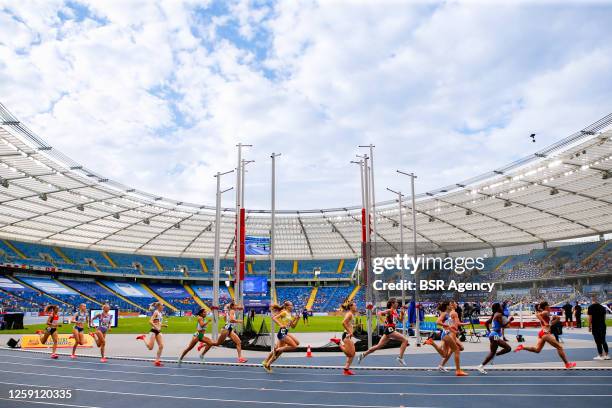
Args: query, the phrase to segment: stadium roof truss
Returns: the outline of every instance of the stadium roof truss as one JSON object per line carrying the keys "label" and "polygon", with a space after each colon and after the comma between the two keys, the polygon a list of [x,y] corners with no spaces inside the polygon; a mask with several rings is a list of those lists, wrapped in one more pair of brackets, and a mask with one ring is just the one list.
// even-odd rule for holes
{"label": "stadium roof truss", "polygon": [[[0,104],[0,237],[54,245],[120,252],[192,257],[211,257],[213,253],[214,223],[214,207],[176,201],[134,189],[99,175],[67,157],[39,138]],[[417,196],[417,240],[444,248],[444,243],[459,242],[492,246],[507,243],[533,243],[604,234],[612,231],[612,113],[601,120],[537,153],[489,173]],[[352,207],[308,210],[282,210],[277,212],[277,259],[354,258],[360,254],[361,225],[361,205]],[[399,241],[398,201],[385,201],[376,205],[377,240],[390,243]],[[233,256],[234,208],[223,208],[221,220],[221,253],[229,257]],[[268,236],[270,229],[269,210],[247,210],[247,234]],[[411,202],[408,198],[403,205],[405,237],[411,237]]]}

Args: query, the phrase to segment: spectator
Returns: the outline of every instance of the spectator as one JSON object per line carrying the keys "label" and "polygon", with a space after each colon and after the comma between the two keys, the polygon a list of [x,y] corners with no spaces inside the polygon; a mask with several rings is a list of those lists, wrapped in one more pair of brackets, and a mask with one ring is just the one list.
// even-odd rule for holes
{"label": "spectator", "polygon": [[582,326],[581,313],[582,315],[582,308],[580,305],[580,303],[576,302],[576,304],[574,308],[574,314],[576,321],[576,328],[580,329]]}
{"label": "spectator", "polygon": [[590,305],[587,310],[589,326],[589,330],[592,334],[597,347],[598,354],[593,360],[609,360],[610,358],[608,354],[608,346],[606,340],[606,310],[598,301],[596,296],[593,296],[593,304]]}
{"label": "spectator", "polygon": [[572,324],[572,307],[570,303],[566,301],[566,303],[562,308],[564,312],[565,317],[566,327],[571,328]]}

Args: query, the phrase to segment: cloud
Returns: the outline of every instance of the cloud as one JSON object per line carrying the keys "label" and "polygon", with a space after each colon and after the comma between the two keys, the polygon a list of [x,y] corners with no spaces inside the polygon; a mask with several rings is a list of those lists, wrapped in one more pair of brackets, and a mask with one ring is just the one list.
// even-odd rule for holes
{"label": "cloud", "polygon": [[[561,138],[608,113],[612,84],[612,34],[606,27],[612,16],[612,7],[604,3],[577,4],[519,3],[509,5],[453,2],[405,4],[388,1],[384,5],[359,2],[268,2],[237,0],[232,2],[120,1],[9,3],[0,11],[0,93],[3,103],[52,145],[97,172],[128,185],[178,200],[214,204],[214,173],[235,167],[237,141],[254,144],[244,154],[255,161],[247,175],[247,207],[269,207],[269,154],[282,151],[278,164],[278,208],[341,207],[360,203],[358,168],[349,163],[359,151],[357,144],[376,144],[377,199],[392,198],[383,187],[404,188],[408,182],[394,174],[397,168],[417,172],[419,192],[453,183],[511,162]],[[527,139],[531,132],[539,133],[537,145]],[[229,175],[224,184],[234,184]]]}

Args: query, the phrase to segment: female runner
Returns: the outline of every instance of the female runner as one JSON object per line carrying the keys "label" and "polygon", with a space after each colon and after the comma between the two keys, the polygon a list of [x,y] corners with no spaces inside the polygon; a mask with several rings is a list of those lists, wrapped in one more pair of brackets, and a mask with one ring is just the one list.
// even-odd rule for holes
{"label": "female runner", "polygon": [[399,353],[397,360],[400,365],[406,366],[406,362],[403,358],[406,349],[409,345],[409,341],[406,337],[395,330],[397,320],[404,321],[404,306],[399,313],[397,312],[398,302],[395,298],[391,298],[387,303],[387,309],[378,313],[379,317],[385,316],[385,326],[383,334],[378,343],[378,344],[372,347],[365,352],[359,355],[358,362],[360,365],[365,357],[383,347],[390,340],[396,340],[401,342]]}
{"label": "female runner", "polygon": [[456,311],[457,304],[455,301],[445,302],[440,303],[439,308],[440,314],[436,323],[443,327],[442,337],[443,347],[446,352],[446,355],[438,367],[439,370],[447,372],[444,366],[452,354],[454,354],[456,372],[456,376],[467,376],[469,375],[460,368],[460,353],[464,349],[461,343],[457,337],[457,333],[459,332],[459,327],[464,324],[460,322],[458,315]]}
{"label": "female runner", "polygon": [[163,323],[163,313],[164,305],[160,302],[156,302],[151,305],[154,310],[149,321],[151,327],[150,331],[151,335],[148,341],[146,339],[146,335],[141,335],[137,337],[137,340],[143,340],[148,350],[153,350],[155,343],[157,343],[158,347],[154,364],[155,366],[162,367],[163,365],[160,360],[164,345],[161,331],[162,327],[167,327],[167,325]]}
{"label": "female runner", "polygon": [[236,320],[236,310],[243,310],[243,306],[237,305],[232,301],[226,306],[225,321],[226,323],[223,328],[216,343],[212,344],[215,346],[221,346],[227,337],[229,336],[231,340],[235,343],[238,357],[237,362],[240,363],[244,363],[248,361],[247,359],[242,357],[241,341],[239,337],[235,331],[235,325],[244,322],[241,320]]}
{"label": "female runner", "polygon": [[355,353],[355,347],[352,340],[354,325],[354,316],[358,313],[356,303],[352,301],[346,303],[341,306],[345,313],[344,318],[342,323],[344,328],[344,331],[341,339],[334,338],[330,340],[339,345],[342,352],[343,351],[347,358],[343,372],[344,375],[354,375],[354,372],[350,369]]}
{"label": "female runner", "polygon": [[202,308],[196,313],[197,321],[197,326],[196,331],[193,335],[192,339],[179,358],[178,363],[179,368],[185,355],[194,348],[198,342],[201,343],[198,347],[197,351],[201,351],[200,350],[203,345],[205,348],[203,352],[201,353],[200,358],[203,362],[205,355],[208,351],[214,344],[212,340],[205,335],[207,326],[210,322],[210,319],[206,319],[206,309]]}
{"label": "female runner", "polygon": [[[494,303],[492,306],[492,316],[484,323],[487,330],[490,343],[490,352],[481,364],[477,368],[480,373],[487,374],[484,366],[494,359],[495,356],[499,356],[511,352],[511,347],[503,337],[503,329],[513,321],[513,317],[507,317],[506,319],[504,308],[498,303]],[[497,351],[498,347],[502,347],[502,350]]]}
{"label": "female runner", "polygon": [[87,309],[85,304],[80,304],[78,309],[72,318],[72,323],[74,323],[73,331],[71,336],[75,341],[72,352],[71,356],[72,360],[77,358],[76,354],[76,350],[79,345],[83,346],[85,343],[85,335],[84,330],[86,323],[89,328],[90,324]]}
{"label": "female runner", "polygon": [[47,326],[45,330],[39,330],[35,332],[40,335],[40,342],[44,345],[47,341],[50,336],[53,342],[52,351],[50,358],[57,359],[58,355],[56,354],[58,343],[58,338],[57,329],[59,322],[59,307],[56,305],[48,305],[44,310],[45,313],[50,315],[49,316],[46,323]]}
{"label": "female runner", "polygon": [[272,372],[271,368],[271,364],[278,359],[283,352],[295,350],[299,346],[299,342],[296,337],[289,333],[289,328],[295,328],[300,319],[299,315],[292,317],[293,303],[287,300],[281,305],[271,305],[272,319],[279,327],[277,335],[278,340],[273,351],[267,357],[262,364],[264,368],[267,372]]}
{"label": "female runner", "polygon": [[99,325],[96,327],[96,331],[92,335],[96,343],[97,347],[100,347],[101,357],[100,362],[104,363],[107,362],[105,355],[106,337],[107,333],[111,331],[113,315],[109,313],[111,307],[107,304],[104,304],[102,308],[102,313],[98,314],[92,318],[90,324],[97,320]]}
{"label": "female runner", "polygon": [[525,350],[534,353],[540,353],[546,343],[547,343],[556,349],[559,356],[563,361],[566,369],[570,369],[576,366],[576,362],[569,362],[562,346],[555,338],[553,334],[551,334],[550,329],[551,323],[555,324],[559,317],[554,315],[551,322],[550,309],[547,301],[542,301],[536,308],[536,316],[540,322],[542,328],[538,334],[538,340],[535,346],[523,346],[522,344],[516,347],[515,352]]}

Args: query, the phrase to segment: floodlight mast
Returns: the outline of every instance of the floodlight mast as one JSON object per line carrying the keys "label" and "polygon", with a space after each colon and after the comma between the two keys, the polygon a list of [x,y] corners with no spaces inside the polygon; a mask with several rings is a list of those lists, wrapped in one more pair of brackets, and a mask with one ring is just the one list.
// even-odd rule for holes
{"label": "floodlight mast", "polygon": [[[416,210],[415,187],[415,179],[418,177],[413,173],[408,173],[398,170],[397,171],[398,173],[409,176],[411,179],[412,221],[413,243],[413,256],[417,258],[418,254],[416,224]],[[420,319],[419,296],[419,287],[420,283],[419,278],[419,271],[417,267],[414,272],[415,289],[414,296],[416,321],[415,326],[416,343],[417,347],[421,347],[420,330]]]}
{"label": "floodlight mast", "polygon": [[233,187],[221,191],[220,182],[221,176],[231,173],[235,170],[231,170],[223,173],[217,172],[215,176],[216,180],[216,202],[215,223],[214,246],[213,284],[213,326],[212,330],[213,336],[213,340],[216,341],[218,337],[219,296],[220,268],[220,247],[221,215],[221,195],[233,189]]}
{"label": "floodlight mast", "polygon": [[[275,216],[276,210],[275,199],[276,189],[275,158],[281,156],[281,153],[272,153],[271,156],[271,217],[270,240],[270,284],[270,304],[274,303],[276,291],[275,285],[276,281],[275,256]],[[271,319],[270,327],[271,343],[271,351],[274,351],[275,341],[275,327],[274,320]]]}
{"label": "floodlight mast", "polygon": [[363,227],[365,230],[365,234],[362,233],[363,244],[362,245],[362,264],[364,272],[364,282],[366,290],[366,316],[368,340],[368,348],[372,347],[372,323],[373,295],[368,276],[370,271],[371,265],[371,224],[370,220],[371,216],[370,185],[370,167],[368,163],[369,159],[368,154],[361,155],[356,156],[361,159],[362,164],[361,168],[362,172],[363,197],[364,199],[363,204],[362,219]]}
{"label": "floodlight mast", "polygon": [[[403,219],[402,208],[403,204],[402,202],[403,198],[403,194],[399,191],[395,191],[387,187],[387,190],[398,195],[399,220],[400,238],[400,253],[403,257],[404,253]],[[403,283],[401,286],[401,298],[402,306],[406,305],[405,291]],[[402,331],[404,335],[407,333],[405,321],[406,319],[406,313],[404,313],[403,327]],[[406,280],[405,273],[405,268],[402,268],[401,275],[402,283]]]}
{"label": "floodlight mast", "polygon": [[[242,306],[240,296],[242,284],[241,280],[243,277],[242,262],[242,223],[241,219],[244,195],[243,194],[243,170],[242,147],[252,147],[252,145],[240,143],[236,144],[237,150],[236,183],[236,223],[235,246],[236,251],[235,258],[235,266],[234,273],[235,277],[234,290],[235,303]],[[243,316],[239,309],[238,312],[239,319]]]}

